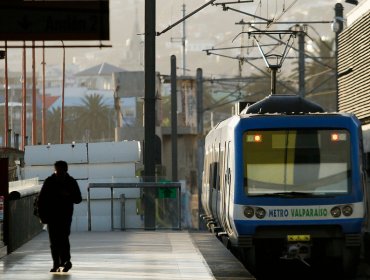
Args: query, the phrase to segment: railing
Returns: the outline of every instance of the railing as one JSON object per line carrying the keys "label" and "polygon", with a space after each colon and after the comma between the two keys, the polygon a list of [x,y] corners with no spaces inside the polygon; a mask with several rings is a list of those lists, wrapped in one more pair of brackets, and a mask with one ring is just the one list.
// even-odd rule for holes
{"label": "railing", "polygon": [[25,197],[39,193],[41,189],[41,185],[39,183],[38,178],[30,178],[32,179],[13,181],[14,182],[9,182],[9,194],[11,199],[20,199],[21,197]]}
{"label": "railing", "polygon": [[156,208],[158,208],[159,200],[161,200],[167,205],[172,204],[176,201],[177,219],[171,225],[171,229],[181,229],[181,183],[175,182],[158,183],[156,182],[142,182],[138,183],[90,183],[87,188],[88,225],[88,231],[91,231],[92,226],[91,199],[90,190],[100,188],[110,189],[110,206],[111,230],[115,230],[114,223],[114,189],[140,189],[140,195],[137,199],[141,201],[143,210],[144,222],[144,229],[153,229],[157,228],[156,220],[158,216]]}
{"label": "railing", "polygon": [[9,200],[8,229],[7,237],[8,236],[7,252],[10,253],[33,238],[35,236],[41,232],[43,227],[39,220],[33,213],[33,206],[35,198],[38,194],[42,186],[38,184],[38,179],[30,179],[30,180],[11,182],[9,184]]}

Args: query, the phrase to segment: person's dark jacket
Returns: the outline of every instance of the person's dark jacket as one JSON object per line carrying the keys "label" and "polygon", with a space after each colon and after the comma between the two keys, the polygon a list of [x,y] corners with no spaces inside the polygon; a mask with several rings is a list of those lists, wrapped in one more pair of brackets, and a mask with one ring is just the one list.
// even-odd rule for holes
{"label": "person's dark jacket", "polygon": [[39,216],[42,223],[46,224],[50,223],[54,221],[69,221],[72,219],[74,204],[79,204],[82,200],[81,193],[77,181],[67,173],[63,176],[58,176],[54,174],[48,177],[44,182],[39,195],[38,202],[38,206]]}

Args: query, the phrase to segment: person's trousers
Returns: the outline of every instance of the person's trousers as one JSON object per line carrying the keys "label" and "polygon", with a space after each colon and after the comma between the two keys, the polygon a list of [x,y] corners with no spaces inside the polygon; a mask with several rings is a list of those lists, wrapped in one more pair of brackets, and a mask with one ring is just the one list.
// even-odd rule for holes
{"label": "person's trousers", "polygon": [[50,245],[51,253],[54,265],[56,267],[63,265],[65,262],[70,261],[71,257],[70,252],[70,244],[69,239],[71,224],[71,220],[62,221],[61,220],[53,222],[48,224],[48,230]]}

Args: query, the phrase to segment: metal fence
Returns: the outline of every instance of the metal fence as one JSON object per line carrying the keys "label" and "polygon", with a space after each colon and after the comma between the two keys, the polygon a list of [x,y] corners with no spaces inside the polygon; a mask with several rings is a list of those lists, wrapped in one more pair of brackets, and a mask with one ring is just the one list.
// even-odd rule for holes
{"label": "metal fence", "polygon": [[[124,230],[129,228],[126,224],[126,217],[132,209],[128,210],[127,205],[128,199],[135,199],[135,210],[136,214],[143,222],[143,228],[147,230],[164,229],[181,229],[181,183],[175,182],[167,182],[163,183],[153,182],[140,182],[138,183],[89,183],[87,189],[88,224],[88,231],[92,231],[92,207],[91,190],[101,188],[106,189],[110,189],[110,208],[111,230],[119,229]],[[116,189],[132,189],[136,190],[136,196],[128,198],[125,194],[115,195],[114,190]],[[121,207],[120,218],[121,224],[118,229],[114,222],[115,210],[114,204],[119,202]]]}

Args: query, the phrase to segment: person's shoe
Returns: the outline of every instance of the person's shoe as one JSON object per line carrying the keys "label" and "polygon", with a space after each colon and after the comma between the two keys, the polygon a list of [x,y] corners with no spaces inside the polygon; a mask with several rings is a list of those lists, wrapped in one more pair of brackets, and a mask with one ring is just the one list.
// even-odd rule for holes
{"label": "person's shoe", "polygon": [[72,263],[69,261],[68,261],[64,263],[63,267],[62,272],[68,272],[72,267]]}
{"label": "person's shoe", "polygon": [[59,266],[53,266],[50,270],[50,272],[58,272],[59,270]]}

